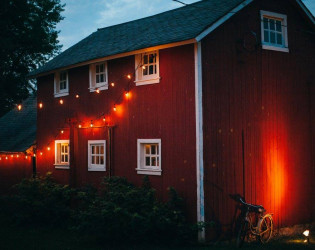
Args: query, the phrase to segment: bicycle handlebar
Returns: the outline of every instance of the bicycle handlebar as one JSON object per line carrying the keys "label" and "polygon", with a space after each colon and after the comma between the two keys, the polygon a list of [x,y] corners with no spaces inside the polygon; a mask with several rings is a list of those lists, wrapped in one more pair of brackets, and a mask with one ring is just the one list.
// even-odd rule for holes
{"label": "bicycle handlebar", "polygon": [[241,195],[237,194],[231,194],[228,196],[234,200],[239,203],[246,207],[250,210],[258,213],[261,213],[266,211],[262,205],[256,205],[250,204],[245,202],[245,200]]}

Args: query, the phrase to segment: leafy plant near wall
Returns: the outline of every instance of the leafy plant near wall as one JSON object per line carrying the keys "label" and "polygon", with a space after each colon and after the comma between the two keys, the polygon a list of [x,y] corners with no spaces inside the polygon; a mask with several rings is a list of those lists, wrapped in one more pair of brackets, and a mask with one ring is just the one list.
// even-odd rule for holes
{"label": "leafy plant near wall", "polygon": [[184,203],[173,188],[169,188],[169,201],[164,203],[157,200],[155,191],[150,185],[148,177],[144,178],[142,186],[137,187],[130,183],[124,178],[118,177],[104,178],[100,191],[89,185],[80,189],[75,189],[55,183],[48,173],[45,177],[25,180],[15,186],[13,195],[0,198],[0,212],[13,220],[14,223],[30,226],[60,227],[69,228],[77,232],[82,236],[92,237],[104,244],[127,244],[131,243],[182,244],[195,241],[198,230],[198,226],[187,222],[184,211]]}

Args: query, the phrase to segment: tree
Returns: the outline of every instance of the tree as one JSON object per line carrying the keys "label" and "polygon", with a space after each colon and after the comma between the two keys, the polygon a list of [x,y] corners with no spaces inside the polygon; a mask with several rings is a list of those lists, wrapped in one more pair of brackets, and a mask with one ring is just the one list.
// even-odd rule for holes
{"label": "tree", "polygon": [[56,24],[63,19],[60,12],[64,11],[64,7],[59,0],[2,0],[0,10],[0,117],[17,103],[28,97],[31,93],[37,91],[34,83],[30,82],[27,77],[28,73],[44,63],[60,52],[61,47],[57,38],[59,33],[56,29]]}

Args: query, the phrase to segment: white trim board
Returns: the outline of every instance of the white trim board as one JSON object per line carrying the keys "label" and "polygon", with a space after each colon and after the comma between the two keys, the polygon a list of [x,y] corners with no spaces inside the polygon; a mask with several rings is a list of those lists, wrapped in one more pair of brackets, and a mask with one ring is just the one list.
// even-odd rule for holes
{"label": "white trim board", "polygon": [[[204,173],[203,150],[203,121],[202,98],[202,71],[201,48],[201,42],[197,42],[199,43],[195,43],[194,49],[195,67],[195,102],[196,124],[196,167],[197,189],[197,222],[205,222],[204,196]],[[203,230],[198,233],[198,237],[199,241],[205,241],[205,231]]]}

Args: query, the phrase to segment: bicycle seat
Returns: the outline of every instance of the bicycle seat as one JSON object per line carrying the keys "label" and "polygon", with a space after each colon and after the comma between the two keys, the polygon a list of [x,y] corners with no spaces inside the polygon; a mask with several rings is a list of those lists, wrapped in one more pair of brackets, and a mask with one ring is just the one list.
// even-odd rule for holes
{"label": "bicycle seat", "polygon": [[248,203],[246,203],[244,198],[241,195],[237,194],[230,194],[229,196],[234,200],[239,203],[240,203],[244,206],[248,207],[249,209],[249,211],[257,213],[261,213],[266,211],[262,205],[255,205]]}

